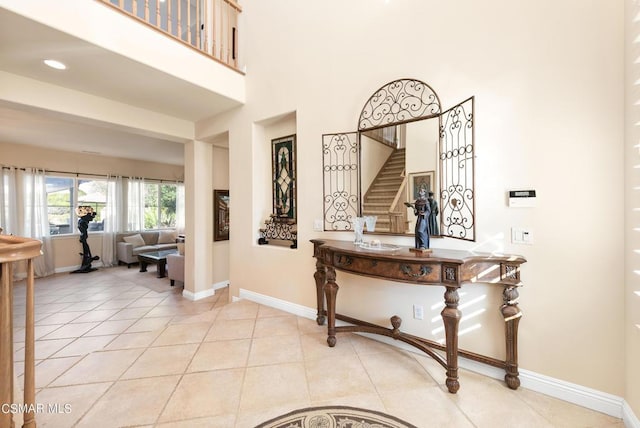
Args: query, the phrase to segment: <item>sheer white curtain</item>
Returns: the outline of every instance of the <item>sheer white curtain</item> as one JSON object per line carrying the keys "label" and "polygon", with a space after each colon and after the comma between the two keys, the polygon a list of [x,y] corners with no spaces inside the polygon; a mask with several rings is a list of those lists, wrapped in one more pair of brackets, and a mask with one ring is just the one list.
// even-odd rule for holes
{"label": "sheer white curtain", "polygon": [[185,228],[185,191],[183,183],[176,183],[176,230],[177,234],[184,234]]}
{"label": "sheer white curtain", "polygon": [[121,177],[117,177],[107,176],[106,205],[103,212],[104,225],[102,241],[102,262],[103,266],[108,267],[116,264],[116,245],[115,241],[117,232],[123,231],[123,222],[122,218],[123,202],[123,182]]}
{"label": "sheer white curtain", "polygon": [[127,230],[132,231],[137,231],[144,230],[144,179],[142,178],[132,177],[128,179],[128,188],[127,201],[128,203]]}
{"label": "sheer white curtain", "polygon": [[[20,169],[16,170],[17,208],[20,217],[20,208],[22,208],[22,219],[18,221],[18,231],[17,235],[41,240],[43,256],[34,259],[34,269],[36,276],[42,277],[55,273],[55,269],[53,249],[50,234],[47,209],[47,203],[46,180],[45,171],[32,168],[25,168],[24,170]],[[22,197],[22,203],[19,202]]]}
{"label": "sheer white curtain", "polygon": [[2,166],[0,180],[0,225],[3,229],[3,233],[9,235],[11,234],[16,235],[18,234],[18,216],[16,194],[16,168]]}

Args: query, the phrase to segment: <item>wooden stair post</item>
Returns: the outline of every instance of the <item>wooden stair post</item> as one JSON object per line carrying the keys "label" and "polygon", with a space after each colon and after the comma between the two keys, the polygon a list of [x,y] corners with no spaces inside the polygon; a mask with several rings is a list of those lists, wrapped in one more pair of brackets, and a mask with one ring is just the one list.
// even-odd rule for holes
{"label": "wooden stair post", "polygon": [[[15,404],[13,397],[14,382],[13,327],[13,262],[26,261],[27,272],[26,287],[25,355],[24,364],[24,420],[23,427],[30,428],[35,428],[35,358],[34,307],[34,275],[33,258],[40,256],[42,243],[38,240],[4,235],[0,235],[0,380],[0,406],[6,407]],[[0,427],[15,427],[12,412],[0,412]]]}

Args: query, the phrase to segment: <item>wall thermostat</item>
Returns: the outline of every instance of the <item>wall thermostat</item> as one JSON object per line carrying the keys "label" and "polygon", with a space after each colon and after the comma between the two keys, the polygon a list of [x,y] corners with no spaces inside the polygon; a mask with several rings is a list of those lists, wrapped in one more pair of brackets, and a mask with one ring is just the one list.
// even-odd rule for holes
{"label": "wall thermostat", "polygon": [[509,192],[509,207],[535,207],[536,195],[536,190],[514,190]]}

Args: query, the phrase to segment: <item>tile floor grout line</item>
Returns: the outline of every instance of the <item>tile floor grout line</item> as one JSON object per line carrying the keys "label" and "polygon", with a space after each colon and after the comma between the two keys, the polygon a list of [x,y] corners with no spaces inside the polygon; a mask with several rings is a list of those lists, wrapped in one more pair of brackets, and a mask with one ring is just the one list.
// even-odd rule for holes
{"label": "tile floor grout line", "polygon": [[[253,321],[253,326],[251,330],[249,349],[248,349],[244,363],[242,367],[243,368],[238,401],[235,412],[234,428],[240,428],[237,426],[238,422],[238,417],[240,414],[242,399],[245,389],[245,385],[247,378],[247,373],[250,355],[253,348],[254,340],[254,336],[256,329],[256,323],[258,316],[258,311],[256,311],[256,315]],[[229,321],[229,319],[225,319],[225,321]]]}
{"label": "tile floor grout line", "polygon": [[[186,365],[183,371],[179,376],[179,378],[170,394],[168,395],[167,399],[155,418],[153,425],[156,426],[160,423],[159,420],[162,416],[165,411],[168,404],[175,393],[187,372],[195,357],[204,342],[204,340],[213,326],[219,314],[219,311],[211,322],[211,324],[207,330],[195,351]],[[174,345],[167,345],[170,346],[176,346]],[[209,310],[213,310],[213,306],[212,308]],[[152,345],[148,346],[151,347]]]}

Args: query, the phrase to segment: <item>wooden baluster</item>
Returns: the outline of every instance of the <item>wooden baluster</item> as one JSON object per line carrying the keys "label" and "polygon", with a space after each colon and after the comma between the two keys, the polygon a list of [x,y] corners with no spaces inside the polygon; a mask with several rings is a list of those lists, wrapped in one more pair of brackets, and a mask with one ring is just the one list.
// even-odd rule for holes
{"label": "wooden baluster", "polygon": [[201,34],[202,26],[200,14],[201,10],[200,9],[200,1],[196,0],[196,31],[195,36],[196,34],[195,44],[197,48],[201,50],[203,49],[201,41]]}
{"label": "wooden baluster", "polygon": [[231,7],[228,3],[227,6],[227,41],[227,58],[225,62],[228,64],[231,64],[231,60],[232,54],[231,56],[232,36],[232,32],[231,27],[232,29],[231,18]]}
{"label": "wooden baluster", "polygon": [[187,42],[187,43],[191,45],[192,43],[192,37],[191,16],[191,0],[187,0],[186,11],[187,16],[186,19]]}
{"label": "wooden baluster", "polygon": [[177,37],[182,40],[184,40],[182,37],[182,29],[181,12],[182,10],[181,5],[179,0],[178,0],[177,7]]}
{"label": "wooden baluster", "polygon": [[211,29],[211,39],[212,37],[211,44],[212,44],[211,51],[211,55],[216,58],[217,56],[216,52],[218,52],[217,45],[217,30],[219,26],[217,20],[216,16],[217,16],[216,12],[219,4],[219,0],[213,0],[212,9],[211,21],[210,25]]}
{"label": "wooden baluster", "polygon": [[33,259],[28,259],[27,264],[26,297],[25,347],[24,384],[24,403],[26,406],[24,414],[24,419],[23,428],[36,428],[35,411],[35,345],[34,322],[34,272]]}
{"label": "wooden baluster", "polygon": [[145,0],[144,3],[144,21],[148,23],[149,23],[150,12],[149,9],[149,0]]}
{"label": "wooden baluster", "polygon": [[155,7],[156,5],[156,26],[161,29],[162,29],[161,15],[160,4],[161,4],[160,0],[156,0]]}
{"label": "wooden baluster", "polygon": [[225,8],[226,4],[223,0],[220,2],[219,19],[219,29],[218,48],[219,46],[218,59],[224,61],[225,50],[224,31],[224,26]]}
{"label": "wooden baluster", "polygon": [[231,28],[232,32],[231,47],[231,51],[232,65],[237,68],[238,58],[237,59],[238,36],[237,21],[238,13],[236,9],[232,9],[232,23]]}
{"label": "wooden baluster", "polygon": [[172,22],[173,24],[172,7],[172,1],[174,0],[167,0],[167,30],[169,34],[175,35],[173,32],[173,27]]}
{"label": "wooden baluster", "polygon": [[[12,262],[0,263],[0,380],[0,404],[13,404],[13,391],[14,387],[13,366],[13,325],[12,305],[13,301],[12,294]],[[13,428],[15,426],[11,412],[0,412],[0,426]]]}

